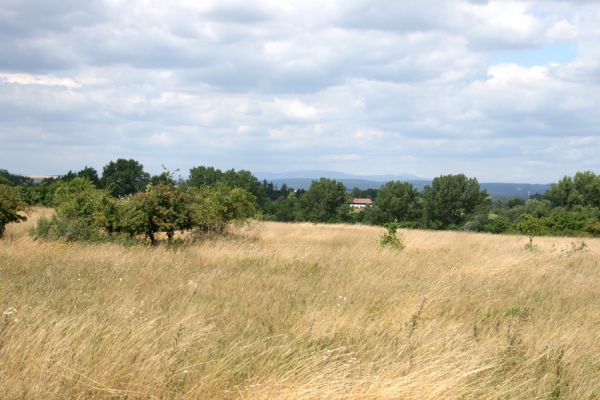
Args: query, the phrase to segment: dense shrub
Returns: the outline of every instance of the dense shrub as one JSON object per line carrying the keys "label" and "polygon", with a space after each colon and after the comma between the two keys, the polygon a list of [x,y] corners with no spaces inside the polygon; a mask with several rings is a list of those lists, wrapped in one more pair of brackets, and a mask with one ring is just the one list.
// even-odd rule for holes
{"label": "dense shrub", "polygon": [[190,226],[202,232],[222,232],[229,223],[240,223],[255,215],[256,211],[256,201],[253,195],[244,189],[238,188],[233,188],[223,185],[219,185],[212,187],[205,187],[198,189],[191,189],[190,194],[192,199],[190,205]]}
{"label": "dense shrub", "polygon": [[72,241],[97,241],[102,239],[101,231],[103,227],[99,218],[103,199],[108,196],[105,192],[98,190],[92,182],[84,178],[77,177],[69,181],[61,181],[55,190],[53,200],[56,210],[56,214],[50,218],[39,220],[32,234],[37,238]]}
{"label": "dense shrub", "polygon": [[245,190],[222,185],[211,187],[193,188],[188,193],[175,183],[167,172],[163,178],[155,180],[156,184],[150,184],[144,192],[115,199],[106,192],[98,189],[89,180],[78,178],[60,183],[55,192],[56,215],[47,219],[41,219],[33,232],[34,237],[56,240],[81,241],[115,240],[119,238],[119,234],[127,234],[131,239],[143,234],[153,245],[157,240],[157,234],[163,231],[171,242],[176,231],[195,228],[202,232],[223,232],[228,224],[245,221],[256,213],[256,201],[254,196]]}
{"label": "dense shrub", "polygon": [[0,184],[0,238],[4,235],[5,227],[8,223],[26,221],[26,216],[22,214],[26,209],[26,205],[21,199],[18,189],[15,188],[6,184]]}
{"label": "dense shrub", "polygon": [[49,218],[40,218],[32,232],[32,236],[39,239],[73,241],[82,241],[95,242],[104,240],[104,237],[101,233],[99,227],[83,219],[72,219],[61,217],[55,215]]}

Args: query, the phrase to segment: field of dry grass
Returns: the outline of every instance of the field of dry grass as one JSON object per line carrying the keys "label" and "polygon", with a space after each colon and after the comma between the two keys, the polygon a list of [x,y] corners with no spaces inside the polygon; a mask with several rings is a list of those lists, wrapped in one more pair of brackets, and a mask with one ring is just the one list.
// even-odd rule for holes
{"label": "field of dry grass", "polygon": [[28,223],[9,226],[7,236],[0,244],[0,348],[0,399],[126,398],[351,399],[600,399],[600,240],[585,239],[587,247],[580,249],[581,239],[559,238],[536,239],[538,250],[524,250],[527,238],[450,232],[403,231],[407,248],[400,253],[377,247],[382,228],[334,225],[260,223],[238,230],[237,235],[178,248],[33,242],[27,235]]}

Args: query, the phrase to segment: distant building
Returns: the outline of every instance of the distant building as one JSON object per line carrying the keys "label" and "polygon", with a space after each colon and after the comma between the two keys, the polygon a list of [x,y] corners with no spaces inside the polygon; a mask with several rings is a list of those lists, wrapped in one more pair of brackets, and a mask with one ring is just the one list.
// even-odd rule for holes
{"label": "distant building", "polygon": [[374,202],[371,199],[367,198],[354,198],[351,203],[350,206],[352,208],[362,209],[371,206],[373,206]]}
{"label": "distant building", "polygon": [[28,176],[28,178],[32,179],[32,180],[34,184],[38,184],[39,183],[45,179],[57,179],[61,177],[58,175],[48,175],[46,176]]}

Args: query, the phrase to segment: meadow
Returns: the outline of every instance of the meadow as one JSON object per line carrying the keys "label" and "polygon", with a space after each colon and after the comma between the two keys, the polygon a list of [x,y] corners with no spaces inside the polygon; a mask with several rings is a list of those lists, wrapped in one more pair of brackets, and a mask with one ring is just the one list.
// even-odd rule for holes
{"label": "meadow", "polygon": [[254,222],[220,238],[211,238],[182,246],[131,246],[34,241],[26,234],[38,215],[50,212],[39,208],[27,223],[9,225],[0,252],[0,399],[114,398],[119,399],[316,399],[600,399],[600,239],[536,237],[534,250],[525,250],[526,237],[453,232],[401,230],[407,248],[400,252],[379,247],[378,240],[385,230],[377,227],[299,223]]}

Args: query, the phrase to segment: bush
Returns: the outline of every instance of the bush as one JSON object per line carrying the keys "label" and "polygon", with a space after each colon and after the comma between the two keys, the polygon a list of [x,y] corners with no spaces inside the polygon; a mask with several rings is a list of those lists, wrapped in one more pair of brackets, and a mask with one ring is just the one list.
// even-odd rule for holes
{"label": "bush", "polygon": [[256,200],[254,196],[246,190],[238,188],[230,188],[223,185],[219,185],[214,187],[204,187],[200,189],[192,189],[190,193],[191,197],[190,212],[191,227],[195,228],[204,233],[212,232],[217,233],[223,232],[229,223],[243,223],[256,214]]}
{"label": "bush", "polygon": [[32,233],[35,238],[41,239],[75,241],[98,241],[104,239],[101,233],[102,227],[98,218],[103,196],[107,196],[105,192],[96,189],[92,182],[83,178],[75,178],[69,181],[64,181],[59,183],[54,194],[54,202],[56,206],[56,215],[48,219],[40,219]]}
{"label": "bush", "polygon": [[594,236],[600,236],[600,220],[596,220],[592,219],[588,220],[585,227],[585,231],[591,235]]}
{"label": "bush", "polygon": [[97,226],[81,219],[69,219],[62,217],[54,216],[50,218],[40,218],[36,226],[31,233],[33,237],[37,239],[56,240],[62,240],[70,242],[77,241],[95,242],[105,240]]}
{"label": "bush", "polygon": [[380,245],[383,247],[389,247],[398,251],[403,250],[405,246],[402,239],[397,236],[396,232],[400,225],[397,221],[396,221],[385,224],[384,227],[388,230],[380,239]]}

